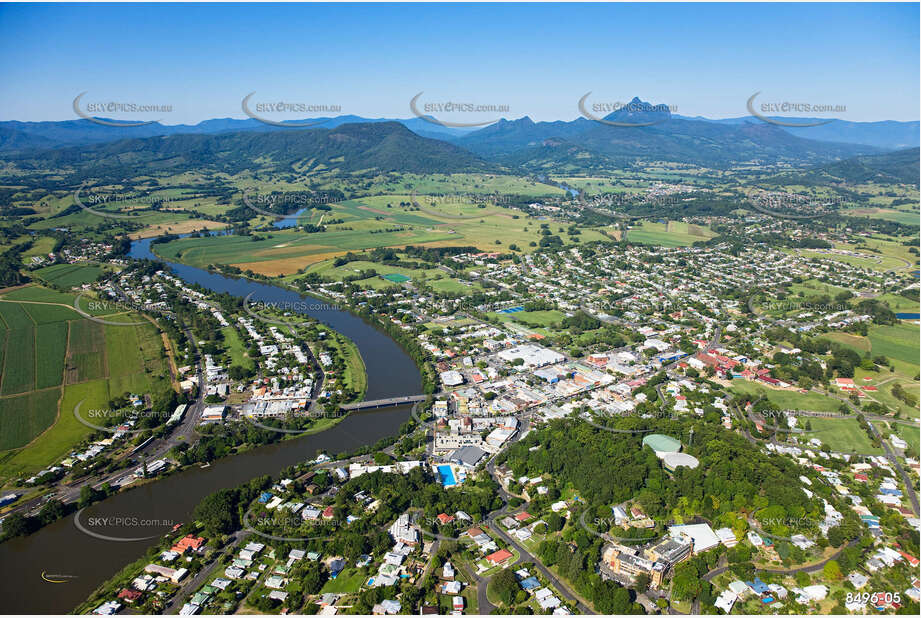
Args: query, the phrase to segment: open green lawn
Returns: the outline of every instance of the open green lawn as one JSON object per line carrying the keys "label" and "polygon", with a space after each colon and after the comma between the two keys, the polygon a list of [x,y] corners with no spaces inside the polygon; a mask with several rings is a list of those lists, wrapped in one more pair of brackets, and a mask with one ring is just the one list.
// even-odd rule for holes
{"label": "open green lawn", "polygon": [[249,369],[255,368],[253,360],[246,355],[246,349],[238,331],[232,326],[228,326],[221,329],[224,339],[224,343],[228,350],[231,360],[231,364]]}
{"label": "open green lawn", "polygon": [[346,277],[355,275],[362,271],[375,270],[379,275],[392,274],[400,274],[415,280],[426,278],[439,278],[448,274],[436,268],[426,269],[413,269],[387,265],[375,262],[360,260],[349,262],[340,266],[335,266],[333,260],[326,261],[316,264],[307,269],[306,273],[314,273],[340,282]]}
{"label": "open green lawn", "polygon": [[754,397],[761,396],[766,396],[771,403],[779,410],[785,410],[789,409],[832,412],[837,411],[842,404],[839,400],[816,393],[801,393],[797,391],[775,390],[754,382],[741,379],[737,379],[732,382],[731,391],[748,394]]}
{"label": "open green lawn", "polygon": [[331,335],[328,339],[332,346],[337,349],[339,353],[345,360],[345,365],[344,374],[342,378],[345,386],[359,394],[359,400],[364,397],[367,387],[367,377],[364,362],[356,345],[346,338]]}
{"label": "open green lawn", "polygon": [[358,591],[365,580],[365,577],[360,570],[353,567],[348,567],[339,573],[336,578],[327,580],[320,592],[323,593],[353,593]]}
{"label": "open green lawn", "polygon": [[43,257],[47,259],[47,254],[51,253],[56,243],[55,239],[49,236],[41,236],[33,240],[32,246],[21,254],[23,264],[28,265],[32,263],[31,257]]}
{"label": "open green lawn", "polygon": [[919,344],[919,326],[906,322],[892,326],[874,326],[870,328],[868,333],[873,355],[882,354],[889,358],[918,366],[920,349]]}
{"label": "open green lawn", "polygon": [[489,313],[488,316],[496,318],[503,322],[518,322],[527,325],[534,325],[538,327],[547,327],[551,325],[560,323],[567,316],[563,313],[556,310],[541,310],[539,311],[523,311],[512,313]]}
{"label": "open green lawn", "polygon": [[908,443],[911,448],[913,448],[916,453],[921,452],[921,435],[917,426],[911,426],[892,423],[892,431],[897,435]]}
{"label": "open green lawn", "polygon": [[670,221],[665,223],[659,222],[644,221],[627,231],[627,240],[634,243],[657,245],[669,247],[689,246],[698,241],[704,241],[714,236],[713,232],[707,227],[688,224],[689,223]]}
{"label": "open green lawn", "polygon": [[879,454],[883,452],[882,448],[873,447],[869,438],[865,431],[861,428],[856,419],[848,418],[837,419],[829,418],[810,418],[808,420],[813,430],[803,435],[807,438],[816,438],[820,440],[830,449],[840,452],[853,452],[867,454]]}

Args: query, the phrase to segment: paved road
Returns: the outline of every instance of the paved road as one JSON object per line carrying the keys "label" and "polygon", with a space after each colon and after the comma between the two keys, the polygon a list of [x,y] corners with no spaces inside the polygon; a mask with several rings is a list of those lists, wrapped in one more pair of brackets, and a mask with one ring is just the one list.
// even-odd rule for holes
{"label": "paved road", "polygon": [[164,610],[163,614],[177,614],[181,608],[186,602],[204,583],[208,579],[215,569],[220,563],[221,558],[229,552],[233,553],[236,547],[249,533],[245,530],[239,530],[233,534],[231,538],[221,551],[215,555],[209,564],[202,569],[192,578],[184,583],[182,587],[177,591],[172,600]]}
{"label": "paved road", "polygon": [[[581,614],[594,615],[594,612],[578,599],[578,597],[537,558],[521,545],[518,540],[494,525],[490,529],[519,552],[520,558],[516,563],[529,561],[534,563],[544,576],[559,592],[577,605],[578,610]],[[520,512],[523,508],[510,511],[509,502],[510,496],[502,486],[495,472],[495,463],[492,459],[487,465],[486,469],[499,485],[499,494],[504,503],[503,507],[489,514],[490,521],[495,521],[509,514]]]}
{"label": "paved road", "polygon": [[[868,421],[868,424],[874,434],[879,440],[884,450],[886,456],[892,465],[898,472],[902,478],[913,511],[916,517],[921,513],[921,507],[910,476],[904,469],[889,445],[882,437],[872,421]],[[864,413],[848,399],[844,398],[832,393],[824,393],[827,395],[843,401],[850,409],[856,413]]]}

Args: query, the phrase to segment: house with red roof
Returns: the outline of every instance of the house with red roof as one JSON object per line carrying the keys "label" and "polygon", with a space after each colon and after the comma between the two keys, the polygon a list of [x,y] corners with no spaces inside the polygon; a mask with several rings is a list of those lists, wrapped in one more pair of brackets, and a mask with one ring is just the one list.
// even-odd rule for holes
{"label": "house with red roof", "polygon": [[205,539],[201,537],[197,537],[190,534],[179,540],[171,549],[176,553],[183,554],[188,550],[199,552],[204,545]]}
{"label": "house with red roof", "polygon": [[526,521],[532,517],[530,514],[525,511],[522,511],[514,516],[514,517],[517,521],[522,522]]}
{"label": "house with red roof", "polygon": [[440,513],[437,518],[441,525],[445,525],[451,522],[455,519],[454,517],[445,513]]}
{"label": "house with red roof", "polygon": [[511,558],[514,555],[506,549],[501,549],[486,556],[486,560],[494,565],[499,565]]}
{"label": "house with red roof", "polygon": [[142,596],[142,592],[134,589],[125,588],[118,593],[117,598],[124,601],[128,603],[133,603],[139,600]]}

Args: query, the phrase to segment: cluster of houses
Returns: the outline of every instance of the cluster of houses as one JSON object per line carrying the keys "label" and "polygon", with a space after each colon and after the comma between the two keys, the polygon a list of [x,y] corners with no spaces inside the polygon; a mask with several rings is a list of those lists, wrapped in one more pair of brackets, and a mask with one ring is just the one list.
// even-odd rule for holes
{"label": "cluster of houses", "polygon": [[117,593],[116,598],[106,601],[92,611],[93,614],[108,615],[119,613],[127,606],[136,605],[143,600],[146,595],[154,595],[161,599],[167,599],[187,578],[190,569],[180,566],[168,566],[181,563],[182,561],[191,562],[195,557],[203,555],[206,550],[206,542],[204,538],[189,534],[176,541],[171,548],[160,553],[157,561],[147,564],[129,586],[123,588]]}

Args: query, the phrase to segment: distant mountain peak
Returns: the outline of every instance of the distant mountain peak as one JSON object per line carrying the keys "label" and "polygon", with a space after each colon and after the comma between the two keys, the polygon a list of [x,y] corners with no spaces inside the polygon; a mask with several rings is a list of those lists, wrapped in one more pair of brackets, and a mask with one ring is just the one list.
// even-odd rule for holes
{"label": "distant mountain peak", "polygon": [[662,123],[670,119],[671,115],[668,104],[653,104],[643,100],[636,96],[629,102],[604,117],[607,121],[638,125]]}

